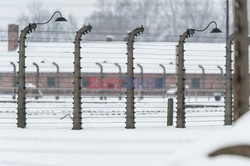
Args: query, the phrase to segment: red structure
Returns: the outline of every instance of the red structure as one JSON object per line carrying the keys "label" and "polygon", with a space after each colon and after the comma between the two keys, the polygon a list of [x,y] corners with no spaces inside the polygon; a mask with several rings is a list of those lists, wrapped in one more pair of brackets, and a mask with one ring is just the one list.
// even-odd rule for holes
{"label": "red structure", "polygon": [[19,29],[19,26],[14,24],[9,24],[8,27],[8,51],[16,51],[16,50],[18,46]]}

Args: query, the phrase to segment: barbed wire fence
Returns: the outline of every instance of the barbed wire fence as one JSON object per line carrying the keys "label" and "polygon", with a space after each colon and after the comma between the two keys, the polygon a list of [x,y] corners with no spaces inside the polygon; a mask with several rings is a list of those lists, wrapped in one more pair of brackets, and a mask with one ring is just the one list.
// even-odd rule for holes
{"label": "barbed wire fence", "polygon": [[[45,42],[47,38],[33,38],[31,33],[26,40],[26,99],[27,127],[40,127],[55,126],[58,128],[72,128],[73,118],[73,104],[74,60],[74,40],[75,32],[43,31],[38,31],[34,33],[55,34],[57,42]],[[127,84],[127,48],[125,40],[117,41],[112,41],[112,37],[107,37],[108,32],[96,33],[93,31],[82,39],[81,60],[81,107],[83,128],[88,127],[125,127],[126,120]],[[168,98],[174,98],[173,118],[175,127],[177,114],[176,103],[177,80],[176,57],[176,43],[144,42],[139,39],[145,36],[149,36],[157,38],[162,36],[151,34],[143,33],[136,41],[134,47],[134,74],[135,80],[134,85],[135,127],[162,127],[167,125]],[[208,44],[205,48],[200,48],[199,44],[187,43],[186,56],[185,62],[187,66],[186,75],[186,89],[185,94],[187,126],[194,126],[211,125],[220,126],[224,125],[224,98],[223,98],[225,78],[225,53],[224,44]],[[7,36],[2,36],[0,44],[1,50],[1,66],[3,70],[1,82],[3,86],[1,90],[1,124],[15,126],[17,115],[17,97],[14,98],[17,87],[14,80],[18,79],[14,71],[14,67],[10,62],[16,65],[16,69],[18,69],[18,53],[8,52],[6,48],[8,39]],[[91,40],[96,35],[102,35],[105,40]],[[59,36],[66,33],[74,37],[66,39]],[[117,33],[117,35],[122,35],[122,33]]]}

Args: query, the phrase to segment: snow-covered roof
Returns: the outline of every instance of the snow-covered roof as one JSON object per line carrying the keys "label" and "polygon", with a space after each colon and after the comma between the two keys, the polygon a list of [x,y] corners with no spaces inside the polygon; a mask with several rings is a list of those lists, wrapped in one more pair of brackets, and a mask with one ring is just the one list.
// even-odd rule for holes
{"label": "snow-covered roof", "polygon": [[[51,42],[45,43],[27,42],[26,54],[27,58],[26,60],[27,72],[33,72],[37,70],[32,63],[34,62],[38,64],[41,72],[56,72],[56,67],[51,63],[56,62],[59,66],[61,72],[73,72],[74,50],[74,43],[57,43]],[[97,62],[103,64],[103,73],[114,73],[118,72],[118,68],[113,63],[117,63],[121,66],[123,74],[127,71],[126,66],[127,59],[126,54],[127,50],[125,42],[93,42],[83,41],[81,50],[82,60],[82,72],[100,72],[100,67],[96,64]],[[166,73],[175,73],[176,67],[176,47],[177,43],[159,42],[135,42],[134,47],[134,55],[135,59],[134,61],[135,73],[140,73],[140,68],[136,65],[140,63],[143,67],[144,73],[163,73],[163,70],[158,64],[163,64],[166,69]],[[200,65],[204,67],[206,73],[220,73],[218,66],[222,67],[225,73],[225,43],[197,43],[187,42],[185,45],[185,63],[186,73],[202,73],[202,69],[198,67]],[[13,72],[13,67],[9,64],[12,61],[17,64],[18,60],[18,50],[14,52],[7,52],[7,42],[0,42],[0,64],[1,72]],[[46,63],[41,63],[43,61]]]}

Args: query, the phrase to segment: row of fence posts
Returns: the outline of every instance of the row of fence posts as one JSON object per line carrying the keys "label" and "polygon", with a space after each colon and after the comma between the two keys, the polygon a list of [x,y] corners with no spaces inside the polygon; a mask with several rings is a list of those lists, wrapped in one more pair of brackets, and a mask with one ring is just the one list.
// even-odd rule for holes
{"label": "row of fence posts", "polygon": [[[185,39],[186,39],[191,36],[195,33],[195,30],[191,29],[189,29],[181,35],[179,41],[177,57],[178,57],[178,65],[177,63],[178,71],[178,79],[177,88],[178,86],[177,95],[177,128],[185,128],[186,119],[185,112],[185,73],[184,60],[185,62],[184,55],[184,47]],[[224,121],[224,125],[232,125],[233,121],[233,105],[232,101],[233,99],[232,95],[233,93],[235,97],[236,95],[234,90],[233,92],[232,81],[233,83],[232,70],[232,57],[231,55],[233,51],[232,50],[232,46],[234,38],[234,33],[233,33],[227,38],[226,45],[226,56],[225,65],[226,69],[225,78],[225,87],[224,98],[225,108]],[[236,102],[236,98],[234,98],[234,102],[235,104]],[[234,111],[236,106],[234,103],[234,105]]]}
{"label": "row of fence posts", "polygon": [[[74,88],[73,97],[73,129],[78,130],[82,129],[82,125],[81,90],[82,89],[81,84],[81,59],[82,59],[80,50],[81,48],[81,37],[91,31],[92,27],[91,25],[87,25],[82,27],[76,34],[74,44],[75,45],[74,52],[74,80],[73,84]],[[144,31],[144,27],[142,26],[135,29],[130,33],[128,34],[127,43],[127,78],[126,82],[127,86],[126,97],[126,128],[131,129],[135,128],[135,114],[134,79],[134,58],[133,54],[135,37],[139,36]],[[19,70],[18,74],[19,78],[18,83],[18,101],[17,126],[21,128],[25,128],[27,123],[26,122],[26,98],[25,75],[25,57],[25,47],[26,49],[25,43],[26,35],[30,33],[36,29],[36,24],[30,24],[22,30],[20,35],[19,48]],[[185,79],[184,56],[184,47],[185,39],[194,34],[194,29],[189,29],[180,36],[178,47],[178,65],[177,63],[178,71],[178,77],[177,102],[177,117],[176,128],[185,128]],[[226,45],[226,71],[225,94],[225,125],[232,125],[232,72],[231,62],[232,64],[231,55],[231,47],[233,38],[232,34],[228,39]],[[173,99],[169,99],[168,101],[167,126],[173,125]]]}

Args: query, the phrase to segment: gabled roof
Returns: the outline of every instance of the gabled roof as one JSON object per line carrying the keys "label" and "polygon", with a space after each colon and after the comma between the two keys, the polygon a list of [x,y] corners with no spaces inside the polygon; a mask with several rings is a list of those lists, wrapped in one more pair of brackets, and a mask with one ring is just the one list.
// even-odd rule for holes
{"label": "gabled roof", "polygon": [[[56,69],[52,62],[56,62],[59,66],[61,72],[73,72],[74,50],[74,43],[56,43],[52,42],[44,43],[27,42],[26,55],[27,56],[26,63],[27,67],[26,72],[32,72],[36,71],[35,66],[31,64],[34,62],[38,64],[41,72],[56,72]],[[126,66],[127,59],[126,54],[127,50],[125,42],[86,42],[84,41],[81,43],[82,47],[81,51],[82,59],[82,72],[100,72],[100,67],[96,65],[96,62],[103,64],[103,72],[113,73],[118,72],[118,67],[113,64],[116,63],[121,65],[123,74],[127,71]],[[158,64],[163,64],[166,69],[166,73],[175,73],[176,65],[176,47],[177,43],[157,42],[134,42],[134,55],[135,59],[134,61],[135,73],[140,73],[140,69],[137,65],[138,63],[142,65],[145,73],[161,73],[164,71]],[[216,66],[221,66],[225,72],[225,43],[187,43],[185,45],[185,63],[186,73],[202,73],[202,72],[198,65],[202,65],[205,69],[205,73],[215,73],[219,74],[221,70]],[[18,61],[18,52],[7,52],[7,43],[3,42],[0,42],[0,72],[13,72],[13,67],[9,64],[12,60],[16,65]],[[41,63],[43,61],[46,63]]]}

